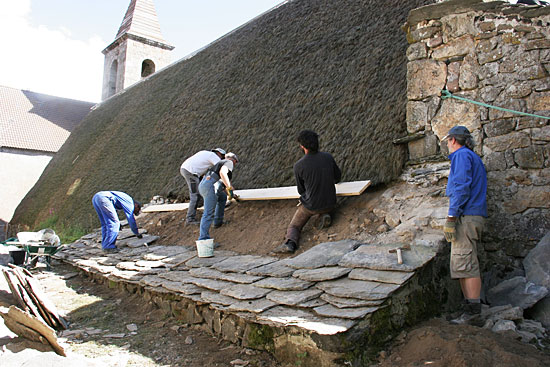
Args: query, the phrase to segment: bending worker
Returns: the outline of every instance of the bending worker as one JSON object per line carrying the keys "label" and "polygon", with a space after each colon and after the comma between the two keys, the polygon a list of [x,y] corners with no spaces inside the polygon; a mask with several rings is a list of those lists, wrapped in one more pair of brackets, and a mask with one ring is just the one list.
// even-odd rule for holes
{"label": "bending worker", "polygon": [[200,224],[196,219],[196,212],[198,204],[199,195],[198,190],[200,179],[206,172],[223,159],[226,153],[222,148],[217,148],[210,151],[200,151],[185,160],[181,166],[180,171],[186,182],[189,190],[190,201],[186,219],[186,224]]}
{"label": "bending worker", "polygon": [[444,234],[447,241],[451,243],[451,253],[450,268],[451,278],[459,280],[464,299],[463,308],[465,313],[451,323],[473,323],[478,322],[476,316],[481,313],[480,295],[482,286],[478,256],[478,250],[487,210],[486,196],[487,186],[486,170],[480,157],[472,150],[474,145],[472,136],[465,126],[454,126],[442,140],[447,142],[450,154],[451,166],[446,189],[446,194],[449,198],[448,216],[444,228]]}
{"label": "bending worker", "polygon": [[134,216],[139,215],[141,208],[141,204],[126,193],[118,191],[100,191],[93,196],[92,202],[100,220],[102,233],[102,249],[106,252],[117,252],[116,241],[120,228],[120,222],[118,217],[117,210],[123,210],[127,218],[130,227],[132,231],[139,238],[143,238],[139,231]]}
{"label": "bending worker", "polygon": [[210,239],[209,230],[213,220],[215,229],[223,225],[224,211],[228,195],[230,199],[235,197],[231,183],[233,169],[238,162],[238,157],[232,152],[225,154],[225,158],[212,167],[205,175],[199,185],[199,192],[204,200],[204,212],[200,222],[200,231],[199,240],[203,240]]}
{"label": "bending worker", "polygon": [[318,134],[310,130],[303,130],[299,134],[297,139],[301,149],[305,155],[293,166],[295,174],[300,203],[287,229],[284,243],[277,247],[273,252],[280,253],[294,253],[298,247],[302,229],[312,216],[319,215],[319,228],[329,227],[332,221],[331,213],[337,205],[335,184],[341,180],[341,172],[332,155],[326,152],[319,152]]}

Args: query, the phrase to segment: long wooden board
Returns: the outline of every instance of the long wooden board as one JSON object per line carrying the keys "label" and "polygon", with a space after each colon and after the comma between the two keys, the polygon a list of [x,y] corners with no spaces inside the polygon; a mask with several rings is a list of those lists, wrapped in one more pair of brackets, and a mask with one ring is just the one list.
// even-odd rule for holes
{"label": "long wooden board", "polygon": [[187,210],[189,206],[189,203],[174,203],[176,204],[171,204],[151,205],[146,207],[141,210],[141,211],[146,213],[148,212],[152,212],[173,211],[180,211]]}
{"label": "long wooden board", "polygon": [[[235,194],[239,196],[240,200],[246,201],[251,200],[269,200],[292,199],[296,199],[300,196],[297,190],[297,186],[288,186],[286,187],[269,188],[255,189],[235,190]],[[360,195],[370,186],[371,182],[370,180],[361,181],[345,182],[334,185],[336,186],[336,196],[353,196]],[[151,205],[142,209],[142,212],[182,211],[188,209],[190,203],[177,203],[173,204]]]}
{"label": "long wooden board", "polygon": [[[296,199],[300,197],[296,186],[291,186],[287,187],[270,188],[260,189],[235,190],[235,194],[238,195],[240,200],[268,200],[291,199]],[[365,181],[361,181],[347,182],[336,184],[336,196],[354,196],[362,194],[371,184],[370,179]]]}

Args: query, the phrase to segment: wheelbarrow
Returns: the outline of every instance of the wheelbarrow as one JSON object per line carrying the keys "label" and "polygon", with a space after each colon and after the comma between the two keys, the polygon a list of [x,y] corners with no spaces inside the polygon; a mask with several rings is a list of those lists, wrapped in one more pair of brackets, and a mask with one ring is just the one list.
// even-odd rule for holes
{"label": "wheelbarrow", "polygon": [[22,245],[26,253],[26,258],[25,263],[26,267],[35,267],[38,260],[42,256],[45,260],[46,265],[48,272],[51,268],[51,256],[55,255],[64,245],[59,246],[55,246],[37,243],[28,243]]}
{"label": "wheelbarrow", "polygon": [[51,270],[51,256],[57,253],[63,246],[53,245],[41,239],[43,234],[39,232],[19,232],[16,238],[11,238],[5,241],[5,245],[10,245],[15,246],[22,250],[14,251],[10,251],[15,265],[22,265],[28,268],[35,267],[40,257],[45,259],[47,270]]}

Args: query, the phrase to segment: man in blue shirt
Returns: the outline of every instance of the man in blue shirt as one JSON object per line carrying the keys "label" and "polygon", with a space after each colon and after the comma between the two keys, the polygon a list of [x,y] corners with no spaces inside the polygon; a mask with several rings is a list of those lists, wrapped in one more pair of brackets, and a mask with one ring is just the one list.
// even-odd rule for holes
{"label": "man in blue shirt", "polygon": [[139,238],[143,237],[139,233],[138,228],[135,220],[134,215],[139,215],[141,208],[141,204],[124,192],[116,191],[100,191],[93,196],[92,202],[100,220],[102,233],[102,249],[106,252],[117,252],[118,250],[115,245],[120,228],[120,222],[118,217],[117,210],[122,210],[126,216],[130,227],[132,231]]}
{"label": "man in blue shirt", "polygon": [[465,126],[454,126],[442,140],[447,142],[450,154],[451,166],[445,195],[449,197],[449,206],[448,215],[444,230],[446,240],[451,243],[451,277],[459,280],[464,298],[464,314],[451,322],[455,323],[463,323],[472,321],[475,316],[481,313],[480,293],[482,284],[480,274],[477,246],[480,240],[487,212],[486,194],[487,188],[486,170],[480,157],[472,150],[474,146],[472,136]]}

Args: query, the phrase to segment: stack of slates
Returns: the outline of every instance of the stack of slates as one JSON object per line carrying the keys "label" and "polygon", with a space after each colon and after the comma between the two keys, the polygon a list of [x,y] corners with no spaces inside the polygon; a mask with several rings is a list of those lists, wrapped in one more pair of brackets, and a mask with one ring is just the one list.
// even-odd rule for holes
{"label": "stack of slates", "polygon": [[55,306],[47,297],[38,280],[34,278],[30,272],[23,268],[17,267],[10,264],[10,268],[3,268],[2,270],[11,291],[22,310],[27,312],[32,315],[45,324],[56,330],[62,330],[67,328],[66,322],[59,314]]}

